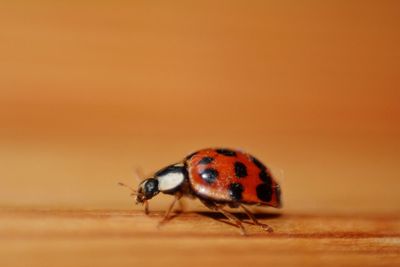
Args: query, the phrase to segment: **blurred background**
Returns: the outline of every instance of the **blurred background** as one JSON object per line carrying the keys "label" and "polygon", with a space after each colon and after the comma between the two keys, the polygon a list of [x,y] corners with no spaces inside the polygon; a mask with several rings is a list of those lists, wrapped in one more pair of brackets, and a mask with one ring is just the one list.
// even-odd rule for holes
{"label": "blurred background", "polygon": [[[136,186],[133,169],[140,168],[146,174],[179,160],[187,154],[200,148],[217,146],[243,149],[263,160],[273,170],[283,189],[284,212],[319,213],[373,212],[383,213],[400,211],[400,104],[400,34],[399,1],[97,1],[14,1],[1,2],[0,16],[0,207],[21,207],[99,209],[128,209],[135,208],[127,190],[116,186],[119,181]],[[151,202],[153,209],[163,209],[169,202],[168,197],[160,197]],[[188,201],[189,209],[200,209],[200,203]]]}

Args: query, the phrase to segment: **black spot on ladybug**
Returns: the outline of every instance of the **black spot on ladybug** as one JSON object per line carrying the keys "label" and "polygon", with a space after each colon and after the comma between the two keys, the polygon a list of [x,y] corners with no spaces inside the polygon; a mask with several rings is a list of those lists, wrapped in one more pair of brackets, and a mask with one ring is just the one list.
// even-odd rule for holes
{"label": "black spot on ladybug", "polygon": [[247,176],[248,175],[247,173],[247,169],[245,165],[241,162],[235,162],[234,166],[235,174],[238,178],[243,178]]}
{"label": "black spot on ladybug", "polygon": [[208,164],[214,161],[214,158],[210,157],[204,157],[197,163],[200,164]]}
{"label": "black spot on ladybug", "polygon": [[214,182],[218,177],[218,171],[212,168],[208,168],[206,169],[200,173],[201,178],[205,181],[210,184]]}
{"label": "black spot on ladybug", "polygon": [[265,165],[259,161],[259,160],[254,157],[252,157],[252,160],[255,165],[261,170],[262,170],[266,169]]}
{"label": "black spot on ladybug", "polygon": [[216,152],[219,154],[226,155],[224,156],[234,157],[236,156],[236,152],[228,149],[216,149]]}
{"label": "black spot on ladybug", "polygon": [[242,194],[244,190],[243,186],[239,183],[231,183],[229,186],[229,194],[232,200],[236,201],[240,201],[242,198]]}
{"label": "black spot on ladybug", "polygon": [[271,201],[272,193],[271,186],[263,183],[264,184],[259,184],[256,188],[257,197],[262,201],[264,202],[268,202]]}
{"label": "black spot on ladybug", "polygon": [[259,174],[259,177],[264,183],[271,184],[271,181],[272,179],[268,172],[267,173],[266,169],[262,170]]}

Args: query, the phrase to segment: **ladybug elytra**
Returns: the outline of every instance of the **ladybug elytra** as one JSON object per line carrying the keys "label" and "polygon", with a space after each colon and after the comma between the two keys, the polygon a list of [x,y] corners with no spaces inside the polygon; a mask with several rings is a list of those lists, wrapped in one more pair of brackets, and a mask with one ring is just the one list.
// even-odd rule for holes
{"label": "ladybug elytra", "polygon": [[212,210],[220,212],[238,227],[244,236],[246,232],[241,220],[223,208],[227,206],[234,208],[242,208],[255,225],[261,226],[264,230],[271,232],[272,228],[266,224],[260,223],[245,205],[271,206],[277,208],[281,208],[281,192],[279,184],[275,181],[267,167],[254,157],[249,154],[240,151],[220,148],[210,148],[197,151],[187,156],[183,161],[166,167],[156,172],[153,176],[142,181],[139,185],[138,190],[133,193],[136,197],[136,204],[140,203],[145,205],[145,212],[148,213],[148,201],[161,192],[175,197],[167,211],[162,222],[167,220],[174,206],[179,199],[184,196],[192,198],[197,198],[206,206]]}

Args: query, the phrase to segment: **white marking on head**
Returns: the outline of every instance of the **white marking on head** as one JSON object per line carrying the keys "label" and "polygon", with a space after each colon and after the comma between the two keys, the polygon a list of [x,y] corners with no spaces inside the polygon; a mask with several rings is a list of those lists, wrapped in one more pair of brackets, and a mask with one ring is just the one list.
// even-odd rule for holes
{"label": "white marking on head", "polygon": [[157,177],[158,183],[159,181],[158,187],[160,191],[167,191],[172,190],[176,188],[181,185],[185,178],[184,174],[182,172],[172,171],[170,172],[168,172],[161,176],[159,176]]}

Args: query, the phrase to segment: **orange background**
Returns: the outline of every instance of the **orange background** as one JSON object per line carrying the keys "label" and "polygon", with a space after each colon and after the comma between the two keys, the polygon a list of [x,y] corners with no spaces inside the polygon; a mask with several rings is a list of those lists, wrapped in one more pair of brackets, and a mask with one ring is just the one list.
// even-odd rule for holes
{"label": "orange background", "polygon": [[[243,149],[262,159],[272,169],[282,185],[285,212],[399,212],[400,106],[400,36],[399,1],[167,1],[60,1],[6,1],[0,11],[0,207],[110,208],[127,209],[133,206],[127,192],[116,186],[118,181],[136,185],[132,172],[138,167],[149,173],[178,160],[194,150],[211,146],[223,146]],[[165,207],[170,200],[166,197],[160,197],[151,204],[158,209]]]}

